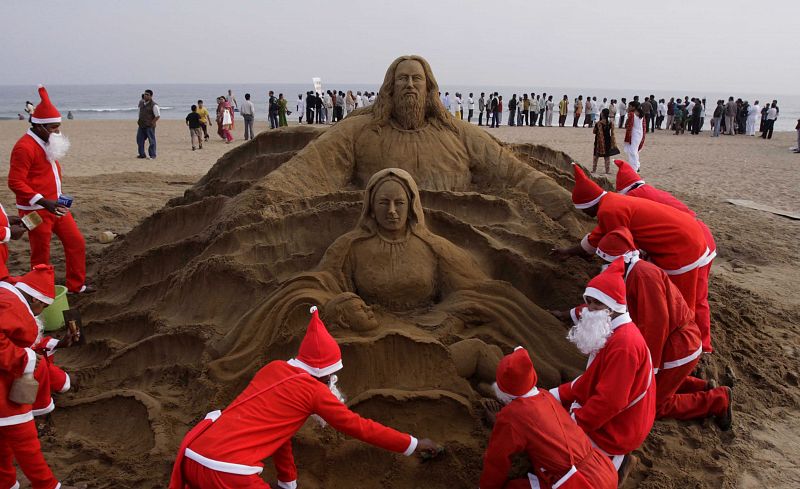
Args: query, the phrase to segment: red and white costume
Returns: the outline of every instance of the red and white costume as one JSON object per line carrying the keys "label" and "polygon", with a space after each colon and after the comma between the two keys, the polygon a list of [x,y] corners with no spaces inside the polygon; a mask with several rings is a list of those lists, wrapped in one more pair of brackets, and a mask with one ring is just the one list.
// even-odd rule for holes
{"label": "red and white costume", "polygon": [[[578,427],[549,391],[536,389],[536,374],[528,352],[519,347],[501,360],[497,370],[497,388],[513,399],[498,414],[484,458],[483,469],[480,479],[480,489],[539,489],[560,488],[615,489],[617,485],[617,472],[606,456],[593,447],[583,430]],[[511,464],[510,456],[518,453],[526,453],[533,469],[526,479],[508,480],[508,474]]]}
{"label": "red and white costume", "polygon": [[595,446],[612,459],[617,470],[624,455],[639,447],[649,433],[655,418],[656,395],[653,369],[647,344],[626,310],[625,287],[623,276],[623,260],[617,260],[588,283],[584,296],[596,298],[614,311],[621,314],[611,321],[612,332],[601,349],[589,357],[586,370],[581,376],[550,391],[564,406],[568,406],[576,422],[586,433]]}
{"label": "red and white costume", "polygon": [[55,364],[52,358],[58,345],[58,340],[48,336],[44,336],[36,343],[32,347],[37,353],[41,354],[44,365],[41,374],[37,379],[39,383],[39,390],[33,406],[33,416],[42,416],[51,413],[55,408],[55,404],[52,398],[52,393],[66,393],[71,387],[71,381],[69,375],[62,369]]}
{"label": "red and white costume", "polygon": [[[46,144],[31,129],[17,141],[11,153],[8,186],[16,194],[16,203],[20,216],[33,212],[39,213],[43,222],[28,234],[31,248],[31,265],[50,263],[50,242],[53,232],[59,237],[64,248],[66,261],[66,286],[70,292],[81,292],[85,284],[85,241],[71,213],[58,217],[37,204],[40,199],[57,200],[61,194],[61,168],[57,160],[49,161],[45,150]],[[35,109],[31,119],[32,123],[44,124],[61,122],[60,113],[51,103],[44,87],[40,87],[39,91],[42,101]]]}
{"label": "red and white costume", "polygon": [[[639,258],[630,232],[624,228],[618,228],[605,236],[599,243],[597,254],[609,261],[622,257],[626,264],[625,282],[627,303],[631,317],[641,332],[649,348],[656,372],[656,418],[695,419],[724,415],[728,409],[729,397],[727,389],[723,387],[707,390],[707,382],[689,376],[699,361],[702,350],[699,330],[691,312],[681,294],[663,271],[654,265]],[[580,312],[572,312],[573,318],[579,317]]]}
{"label": "red and white costume", "polygon": [[297,472],[292,454],[291,439],[310,415],[316,414],[337,430],[371,444],[395,452],[411,455],[417,447],[417,438],[361,417],[351,411],[317,378],[332,374],[342,368],[340,349],[312,308],[313,316],[296,358],[288,361],[273,361],[261,369],[241,394],[223,411],[210,412],[204,421],[188,432],[182,443],[175,463],[169,489],[182,489],[269,488],[258,475],[263,471],[263,460],[271,456],[276,468],[279,487],[286,489],[297,488]]}
{"label": "red and white costume", "polygon": [[690,216],[673,208],[653,201],[605,192],[594,182],[586,177],[581,168],[574,164],[575,184],[572,195],[573,202],[578,209],[586,209],[598,204],[597,218],[598,224],[591,233],[582,238],[581,245],[587,253],[594,254],[601,238],[610,231],[619,227],[627,227],[632,234],[637,247],[647,252],[650,260],[665,271],[672,281],[680,290],[693,313],[700,281],[699,268],[706,264],[709,252],[703,232],[696,220]]}
{"label": "red and white costume", "polygon": [[688,214],[697,220],[705,237],[709,252],[704,263],[699,266],[699,279],[694,307],[695,321],[700,329],[704,352],[712,352],[710,325],[710,310],[708,300],[708,286],[710,272],[713,260],[717,253],[716,243],[707,225],[701,220],[696,218],[696,213],[678,199],[668,192],[648,185],[624,160],[614,160],[619,169],[616,179],[616,188],[618,193],[625,195],[642,198],[667,205]]}
{"label": "red and white costume", "polygon": [[8,247],[8,243],[11,238],[11,231],[8,217],[3,206],[0,203],[0,280],[5,280],[9,275],[7,264],[9,254]]}
{"label": "red and white costume", "polygon": [[18,279],[15,285],[0,281],[0,488],[19,488],[14,465],[14,459],[31,483],[32,489],[58,489],[60,484],[53,475],[42,454],[37,432],[33,419],[33,407],[29,404],[16,404],[8,399],[10,389],[15,379],[26,373],[35,372],[35,378],[41,379],[47,367],[42,361],[36,369],[36,355],[32,348],[38,337],[38,327],[34,316],[22,291],[46,303],[52,303],[55,294],[53,269],[48,265],[39,265],[32,271]]}

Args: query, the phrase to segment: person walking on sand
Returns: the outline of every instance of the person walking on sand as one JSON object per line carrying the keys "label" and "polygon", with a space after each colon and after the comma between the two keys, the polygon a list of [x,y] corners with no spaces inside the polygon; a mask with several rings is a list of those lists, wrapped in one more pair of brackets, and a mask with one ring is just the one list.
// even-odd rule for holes
{"label": "person walking on sand", "polygon": [[592,174],[597,171],[598,158],[603,156],[606,176],[610,173],[610,156],[618,155],[620,152],[617,146],[614,131],[614,121],[609,116],[610,112],[607,108],[602,110],[598,123],[594,126],[593,131],[595,138],[594,142],[593,163]]}
{"label": "person walking on sand", "polygon": [[564,127],[567,118],[568,112],[568,106],[569,104],[568,100],[568,96],[565,94],[562,99],[559,103],[559,127]]}
{"label": "person walking on sand", "polygon": [[618,107],[619,121],[618,128],[621,129],[625,127],[625,121],[628,110],[628,105],[626,97],[622,97]]}
{"label": "person walking on sand", "polygon": [[226,98],[226,99],[231,105],[233,111],[239,111],[239,107],[238,102],[232,93],[232,89],[228,89],[228,94]]}
{"label": "person walking on sand", "polygon": [[31,128],[17,142],[11,152],[7,186],[14,192],[20,217],[37,212],[43,222],[29,232],[30,256],[31,266],[51,263],[50,246],[53,232],[59,238],[64,249],[66,270],[66,285],[69,293],[94,293],[94,288],[86,283],[86,250],[85,241],[68,206],[72,206],[72,200],[63,194],[61,167],[58,160],[66,155],[70,146],[69,140],[61,133],[61,115],[51,101],[45,87],[39,86],[41,101],[36,107],[31,118]]}
{"label": "person walking on sand", "polygon": [[234,139],[231,133],[232,121],[233,121],[231,104],[230,104],[223,95],[220,99],[221,112],[220,119],[218,122],[222,128],[222,135],[227,145]]}
{"label": "person walking on sand", "polygon": [[245,93],[245,100],[239,110],[244,120],[244,139],[249,140],[254,138],[254,132],[253,128],[255,115],[255,107],[253,103],[250,99],[251,97],[249,93]]}
{"label": "person walking on sand", "polygon": [[[271,89],[268,93],[268,117],[271,130],[278,127],[278,99],[274,95],[274,93]],[[315,101],[318,101],[318,98],[315,98]],[[309,118],[309,124],[311,121]]]}
{"label": "person walking on sand", "polygon": [[626,124],[625,142],[624,148],[629,157],[629,162],[637,173],[640,168],[639,153],[644,146],[645,138],[645,117],[642,111],[641,106],[638,102],[631,102],[628,107],[628,120]]}
{"label": "person walking on sand", "polygon": [[210,115],[207,108],[204,105],[203,100],[197,100],[197,111],[203,133],[204,140],[207,141],[209,140],[209,136],[207,128],[210,125],[212,125],[210,121]]}
{"label": "person walking on sand", "polygon": [[197,105],[191,105],[191,112],[186,116],[185,121],[189,129],[192,150],[195,151],[197,148],[202,149],[202,144],[203,140],[201,132],[200,118],[197,112]]}
{"label": "person walking on sand", "polygon": [[[292,450],[292,438],[310,416],[323,428],[329,425],[340,432],[383,449],[408,456],[417,453],[424,457],[435,456],[442,448],[427,438],[419,439],[360,416],[344,405],[344,398],[337,385],[338,377],[334,374],[343,368],[341,349],[319,318],[316,306],[311,308],[312,316],[296,357],[287,361],[275,360],[260,369],[246,388],[226,409],[211,412],[186,434],[178,450],[168,489],[271,488],[297,488],[298,473]],[[264,460],[272,457],[278,482],[267,484],[260,476],[264,469]]]}
{"label": "person walking on sand", "polygon": [[288,109],[287,104],[288,100],[284,98],[282,93],[279,93],[278,101],[279,121],[279,127],[284,127],[288,126],[287,115],[291,113]]}
{"label": "person walking on sand", "polygon": [[[154,159],[157,157],[156,148],[156,127],[157,123],[160,118],[160,109],[156,102],[152,99],[153,91],[148,88],[143,94],[138,106],[139,111],[137,135],[136,137],[138,149],[138,158],[143,159],[147,158]],[[149,141],[148,153],[145,155],[145,140]]]}
{"label": "person walking on sand", "polygon": [[582,95],[579,95],[575,100],[574,106],[574,110],[573,127],[577,129],[583,107]]}
{"label": "person walking on sand", "polygon": [[591,97],[587,96],[586,101],[584,108],[584,119],[582,127],[586,127],[587,125],[591,128],[593,124],[592,119],[592,104]]}

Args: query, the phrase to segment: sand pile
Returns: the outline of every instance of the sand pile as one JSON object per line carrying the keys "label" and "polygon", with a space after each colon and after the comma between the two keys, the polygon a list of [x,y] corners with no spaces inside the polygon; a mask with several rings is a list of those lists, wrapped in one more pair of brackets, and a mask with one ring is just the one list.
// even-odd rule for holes
{"label": "sand pile", "polygon": [[[313,277],[327,249],[338,239],[354,229],[362,209],[363,182],[353,182],[317,195],[277,201],[264,194],[264,178],[325,132],[307,127],[267,132],[226,154],[196,185],[145,220],[99,257],[95,277],[100,292],[81,303],[88,344],[58,353],[58,360],[75,378],[76,391],[61,399],[54,415],[54,436],[43,435],[43,442],[58,473],[73,481],[89,481],[92,487],[164,487],[177,446],[184,433],[207,412],[225,406],[265,359],[293,357],[308,318],[308,304],[329,297],[287,288],[296,276]],[[428,463],[384,452],[308,423],[295,438],[295,454],[304,488],[375,487],[474,488],[481,466],[480,456],[490,433],[480,409],[493,360],[521,342],[530,349],[546,387],[581,370],[584,361],[562,337],[567,331],[544,310],[572,306],[599,265],[575,260],[560,265],[547,255],[552,245],[569,243],[591,223],[574,214],[569,228],[543,211],[529,196],[513,189],[477,186],[465,191],[427,190],[420,184],[426,224],[432,233],[460,248],[475,262],[478,272],[529,298],[526,317],[515,317],[479,307],[468,310],[473,320],[434,304],[426,314],[403,316],[377,306],[374,313],[383,326],[366,334],[330,326],[342,346],[345,367],[339,381],[353,410],[395,427],[444,442],[449,447],[443,459]],[[782,321],[792,321],[792,314],[723,280],[715,280],[711,291],[719,354],[705,369],[729,383],[736,376],[737,392],[768,388],[772,395],[736,398],[745,412],[732,433],[722,434],[708,424],[659,422],[641,451],[644,463],[629,487],[732,487],[763,450],[781,450],[765,442],[743,440],[741,434],[782,432],[797,401],[797,359],[790,365],[776,340]],[[569,156],[542,146],[514,145],[515,155],[566,189],[571,187]],[[223,374],[209,369],[233,354],[241,354]],[[243,341],[251,341],[253,349],[235,349]],[[505,304],[501,312],[516,311],[514,304]],[[520,321],[530,326],[523,332],[516,326]],[[269,463],[266,478],[274,474]]]}

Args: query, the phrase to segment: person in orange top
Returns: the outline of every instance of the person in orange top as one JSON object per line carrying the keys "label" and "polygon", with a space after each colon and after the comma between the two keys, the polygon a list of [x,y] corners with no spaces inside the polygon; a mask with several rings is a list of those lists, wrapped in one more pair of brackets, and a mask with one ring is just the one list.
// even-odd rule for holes
{"label": "person in orange top", "polygon": [[327,424],[344,433],[381,448],[409,456],[416,451],[425,456],[435,455],[441,448],[429,439],[419,439],[354,414],[343,402],[343,397],[337,389],[335,372],[343,368],[340,349],[318,316],[317,308],[313,306],[311,320],[296,357],[288,361],[273,361],[261,369],[241,394],[223,411],[213,411],[185,436],[174,465],[169,489],[209,489],[270,488],[258,475],[263,471],[263,460],[272,457],[276,467],[279,489],[293,489],[297,488],[297,473],[292,452],[291,439],[311,415],[317,416],[323,426]]}
{"label": "person in orange top", "polygon": [[645,199],[665,204],[689,215],[696,219],[701,228],[706,239],[706,244],[709,249],[709,253],[704,263],[699,266],[699,280],[697,288],[697,295],[694,301],[695,321],[700,329],[704,352],[709,353],[714,352],[711,342],[710,319],[710,309],[708,301],[708,287],[710,271],[713,261],[717,253],[716,243],[710,230],[704,222],[696,217],[696,213],[670,193],[647,184],[629,164],[622,160],[614,160],[619,169],[616,179],[616,191],[621,194]]}
{"label": "person in orange top", "polygon": [[[615,468],[608,458],[591,445],[589,438],[549,392],[536,387],[537,375],[527,350],[517,347],[513,352],[502,359],[497,368],[496,381],[493,385],[497,397],[504,406],[499,412],[486,451],[479,485],[480,489],[582,488],[593,489],[615,489],[617,485],[617,476]],[[511,455],[525,452],[533,468],[526,478],[509,480],[508,475],[511,464]]]}
{"label": "person in orange top", "polygon": [[31,252],[31,265],[50,264],[50,240],[54,232],[63,244],[66,260],[66,286],[70,293],[87,293],[95,290],[86,284],[85,241],[68,207],[62,202],[61,169],[58,159],[66,154],[70,142],[60,133],[61,115],[52,103],[44,87],[39,86],[41,101],[34,110],[31,119],[31,127],[23,137],[18,140],[11,153],[8,181],[8,186],[16,194],[16,203],[21,216],[34,212],[40,215],[43,222],[29,233]]}
{"label": "person in orange top", "polygon": [[575,183],[572,194],[573,205],[588,215],[597,218],[599,224],[578,244],[572,247],[552,249],[552,253],[562,260],[572,256],[590,256],[595,253],[597,245],[603,236],[617,227],[626,227],[631,233],[638,248],[644,250],[653,263],[663,269],[680,291],[693,313],[700,279],[699,268],[706,262],[709,252],[703,232],[696,220],[683,212],[656,202],[607,192],[586,176],[578,165],[574,163]]}

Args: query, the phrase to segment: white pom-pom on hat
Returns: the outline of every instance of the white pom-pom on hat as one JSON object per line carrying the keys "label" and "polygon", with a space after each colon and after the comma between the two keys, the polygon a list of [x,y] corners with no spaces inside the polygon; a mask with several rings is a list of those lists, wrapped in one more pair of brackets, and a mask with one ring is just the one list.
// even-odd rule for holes
{"label": "white pom-pom on hat", "polygon": [[315,305],[310,308],[310,313],[312,314],[318,310],[317,306]]}

